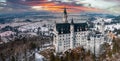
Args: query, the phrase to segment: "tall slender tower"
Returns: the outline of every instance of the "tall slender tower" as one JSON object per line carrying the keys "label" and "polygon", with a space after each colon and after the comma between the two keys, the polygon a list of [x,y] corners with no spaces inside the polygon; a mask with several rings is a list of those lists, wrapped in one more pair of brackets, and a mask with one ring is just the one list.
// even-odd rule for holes
{"label": "tall slender tower", "polygon": [[64,12],[62,13],[64,13],[63,17],[63,21],[64,23],[68,23],[67,18],[68,17],[66,8],[64,8]]}
{"label": "tall slender tower", "polygon": [[104,36],[105,31],[104,33],[105,24],[104,19],[102,19],[101,26],[102,33]]}
{"label": "tall slender tower", "polygon": [[59,52],[59,48],[58,43],[59,43],[58,38],[58,31],[56,29],[56,20],[54,23],[54,34],[53,41],[53,45],[55,45],[55,51],[58,52]]}
{"label": "tall slender tower", "polygon": [[74,23],[72,18],[70,28],[70,48],[73,49],[74,47]]}

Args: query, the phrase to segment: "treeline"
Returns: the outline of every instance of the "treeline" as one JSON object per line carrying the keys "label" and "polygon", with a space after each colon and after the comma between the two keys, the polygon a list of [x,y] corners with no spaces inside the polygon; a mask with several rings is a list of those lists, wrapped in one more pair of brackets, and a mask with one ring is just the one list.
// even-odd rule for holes
{"label": "treeline", "polygon": [[[40,54],[42,54],[46,59],[47,57],[48,61],[94,61],[94,55],[89,51],[86,52],[83,48],[79,47],[72,50],[70,48],[69,50],[63,53],[54,53],[54,50],[46,50],[41,52]],[[48,52],[49,52],[49,53],[48,54]]]}
{"label": "treeline", "polygon": [[16,38],[12,41],[8,43],[0,45],[0,61],[22,61],[20,60],[29,61],[34,61],[34,56],[29,57],[29,59],[28,56],[30,56],[30,54],[31,54],[36,50],[34,49],[38,49],[42,48],[45,43],[50,43],[51,42],[51,38],[49,37],[34,36],[32,37],[28,37]]}
{"label": "treeline", "polygon": [[112,43],[111,44],[111,45],[107,43],[103,44],[103,46],[104,52],[98,56],[97,57],[92,53],[89,51],[85,51],[84,48],[80,47],[78,47],[72,50],[70,49],[63,53],[55,53],[54,49],[48,49],[41,52],[39,53],[42,55],[49,61],[119,61],[120,59],[120,39],[113,39]]}
{"label": "treeline", "polygon": [[120,39],[116,38],[118,39],[113,39],[112,44],[111,45],[107,44],[104,44],[105,50],[105,51],[101,56],[100,54],[99,60],[101,61],[105,61],[103,60],[108,61],[119,61],[120,59]]}

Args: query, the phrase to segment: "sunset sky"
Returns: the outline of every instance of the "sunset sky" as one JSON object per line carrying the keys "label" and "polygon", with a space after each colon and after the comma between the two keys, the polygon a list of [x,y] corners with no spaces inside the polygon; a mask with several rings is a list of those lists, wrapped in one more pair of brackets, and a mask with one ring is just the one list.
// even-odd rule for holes
{"label": "sunset sky", "polygon": [[111,13],[115,13],[120,14],[120,0],[0,0],[0,12],[6,12],[7,10],[7,12],[11,11],[9,12],[16,11],[26,11],[30,10],[35,11],[43,11],[58,12],[62,12],[65,7],[68,9],[68,12],[99,12],[103,13],[106,12]]}

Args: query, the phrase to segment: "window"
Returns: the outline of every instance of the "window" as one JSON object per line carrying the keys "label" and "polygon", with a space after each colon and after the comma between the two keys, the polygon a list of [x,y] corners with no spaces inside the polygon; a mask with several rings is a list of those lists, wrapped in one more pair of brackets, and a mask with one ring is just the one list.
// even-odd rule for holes
{"label": "window", "polygon": [[68,36],[70,36],[69,33]]}
{"label": "window", "polygon": [[60,45],[58,46],[62,46],[62,42],[60,40],[58,44]]}
{"label": "window", "polygon": [[61,35],[58,37],[63,37]]}

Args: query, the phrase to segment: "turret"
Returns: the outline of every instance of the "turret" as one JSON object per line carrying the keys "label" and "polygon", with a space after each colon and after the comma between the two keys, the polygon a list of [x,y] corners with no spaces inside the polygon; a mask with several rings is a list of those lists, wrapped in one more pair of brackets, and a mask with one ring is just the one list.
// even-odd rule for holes
{"label": "turret", "polygon": [[70,32],[74,32],[74,26],[73,17],[70,24]]}
{"label": "turret", "polygon": [[53,26],[55,32],[56,30],[56,20],[53,25],[54,27]]}
{"label": "turret", "polygon": [[58,31],[56,29],[56,23],[57,25],[56,20],[53,25],[54,25],[54,34],[53,41],[53,45],[55,45],[55,51],[58,52],[59,52],[58,43],[59,43],[58,40]]}
{"label": "turret", "polygon": [[70,48],[73,49],[74,47],[74,23],[72,18],[70,26]]}
{"label": "turret", "polygon": [[40,35],[40,29],[42,28],[38,27],[37,32],[38,35]]}
{"label": "turret", "polygon": [[101,30],[102,34],[104,34],[104,29],[105,31],[104,27],[105,28],[104,20],[102,18],[101,27],[102,32]]}
{"label": "turret", "polygon": [[64,23],[68,23],[67,18],[68,17],[66,8],[64,8],[64,12],[62,13],[64,13],[63,17],[63,21]]}

